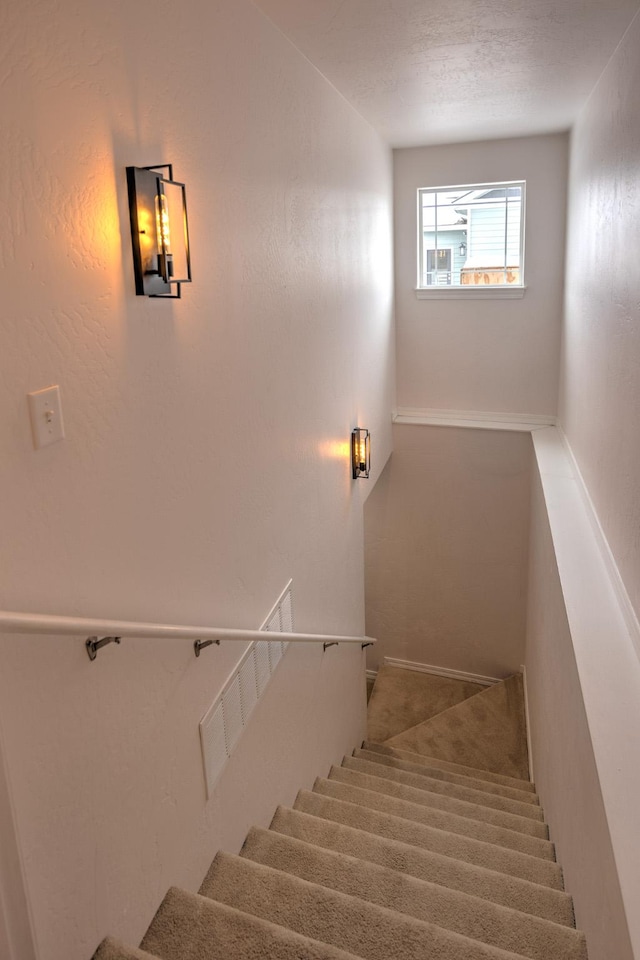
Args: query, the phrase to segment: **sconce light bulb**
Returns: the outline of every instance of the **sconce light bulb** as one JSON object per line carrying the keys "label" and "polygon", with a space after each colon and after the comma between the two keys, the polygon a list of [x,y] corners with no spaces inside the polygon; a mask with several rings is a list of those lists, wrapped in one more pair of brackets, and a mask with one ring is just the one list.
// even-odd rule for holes
{"label": "sconce light bulb", "polygon": [[156,194],[156,221],[158,245],[163,248],[163,252],[168,256],[171,252],[171,243],[169,213],[166,197],[164,193]]}

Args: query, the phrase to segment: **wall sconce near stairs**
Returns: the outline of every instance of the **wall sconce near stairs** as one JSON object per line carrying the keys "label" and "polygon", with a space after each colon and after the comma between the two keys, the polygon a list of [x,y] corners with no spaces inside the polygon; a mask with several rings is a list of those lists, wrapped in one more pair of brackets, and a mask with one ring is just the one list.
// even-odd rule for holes
{"label": "wall sconce near stairs", "polygon": [[[173,180],[172,164],[141,168],[126,167],[127,177],[136,289],[136,294],[150,297],[181,298],[181,283],[192,282],[185,188],[184,184]],[[162,175],[162,171],[168,171],[167,177]]]}
{"label": "wall sconce near stairs", "polygon": [[369,478],[370,470],[370,432],[365,428],[356,427],[352,432],[352,475],[353,479],[360,478]]}

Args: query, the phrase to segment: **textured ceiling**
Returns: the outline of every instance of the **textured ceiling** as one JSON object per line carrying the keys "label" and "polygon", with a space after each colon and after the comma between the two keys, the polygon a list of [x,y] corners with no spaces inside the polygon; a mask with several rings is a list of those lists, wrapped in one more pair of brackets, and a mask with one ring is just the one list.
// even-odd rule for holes
{"label": "textured ceiling", "polygon": [[639,7],[640,0],[255,0],[256,5],[271,19],[393,147],[515,136],[569,129]]}

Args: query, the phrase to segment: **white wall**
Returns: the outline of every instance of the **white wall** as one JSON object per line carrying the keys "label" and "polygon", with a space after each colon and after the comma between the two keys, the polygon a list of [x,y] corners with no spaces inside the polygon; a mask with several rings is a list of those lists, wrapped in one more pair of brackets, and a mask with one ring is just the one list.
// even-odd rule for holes
{"label": "white wall", "polygon": [[[351,483],[346,448],[350,430],[358,421],[371,429],[376,445],[375,469],[380,470],[391,446],[390,154],[375,134],[250,3],[124,4],[66,2],[52,17],[47,4],[10,2],[3,37],[7,73],[2,142],[2,204],[5,214],[0,253],[7,280],[2,318],[0,443],[5,454],[0,520],[4,544],[0,604],[16,609],[229,623],[256,626],[290,576],[295,575],[300,627],[357,629],[363,615],[357,602],[363,485]],[[180,302],[160,302],[134,296],[124,166],[170,160],[188,188],[195,280]],[[41,452],[32,449],[25,393],[54,382],[60,384],[68,440]]]}
{"label": "white wall", "polygon": [[[364,628],[362,504],[370,485],[352,482],[348,460],[349,430],[358,423],[373,431],[375,479],[390,452],[393,366],[391,271],[391,156],[376,134],[247,0],[181,3],[68,0],[63,4],[9,0],[3,14],[3,134],[0,146],[0,200],[4,215],[0,257],[5,279],[0,360],[0,447],[2,451],[0,606],[14,610],[257,627],[289,578],[293,576],[297,629],[360,634]],[[182,648],[142,646],[132,654],[110,647],[111,679],[95,679],[106,667],[63,645],[59,664],[45,640],[20,639],[2,644],[11,669],[1,690],[10,779],[27,803],[18,811],[42,960],[87,956],[98,934],[139,931],[152,910],[148,890],[137,914],[137,892],[148,879],[159,896],[161,884],[186,877],[192,884],[221,835],[209,828],[225,810],[206,808],[194,754],[195,722],[220,688],[239,654],[228,645],[196,665]],[[164,302],[135,297],[124,166],[171,162],[188,189],[194,280],[181,301]],[[153,825],[130,854],[116,843],[108,809],[79,819],[77,844],[69,830],[75,787],[90,800],[106,776],[95,767],[84,731],[93,708],[104,730],[142,727],[139,737],[167,736],[174,754],[182,743],[191,764],[179,794],[192,819],[179,817],[171,792],[183,761],[166,775],[136,764],[136,748],[122,760],[121,799],[111,807],[131,837],[146,816]],[[305,749],[323,764],[344,736],[354,741],[362,729],[363,689],[351,670],[348,691],[334,678],[318,701],[318,711],[339,714],[344,728],[316,744],[305,728],[292,755],[291,769],[309,778]],[[38,452],[32,449],[25,393],[60,383],[67,440]],[[27,718],[34,742],[38,725],[61,732],[36,778],[31,760],[17,769],[23,696],[35,712]],[[324,683],[322,661],[291,658],[284,699],[291,699],[299,681],[309,697]],[[76,893],[106,839],[114,842],[108,875],[96,874],[92,911]],[[61,883],[57,864],[71,840],[78,868]],[[139,804],[135,791],[145,777],[154,783],[142,792],[162,805],[153,815]],[[51,814],[41,812],[50,777],[60,798]],[[105,747],[113,764],[117,748],[106,736]],[[165,837],[157,825],[164,814],[171,826]],[[358,704],[336,711],[336,697]]]}
{"label": "white wall", "polygon": [[365,736],[364,654],[359,646],[331,648],[289,646],[208,803],[206,797],[197,725],[215,696],[221,679],[220,664],[225,648],[208,648],[197,661],[190,642],[123,640],[121,648],[108,647],[90,664],[81,639],[57,637],[35,639],[1,637],[0,688],[4,741],[40,960],[87,960],[107,933],[137,946],[170,884],[196,891],[217,849],[238,852],[252,823],[267,827],[279,802],[291,805],[299,788],[309,788]]}
{"label": "white wall", "polygon": [[[514,414],[555,415],[556,407],[564,261],[564,234],[566,193],[567,136],[561,135],[394,150],[395,256],[397,343],[397,403],[399,408],[494,411]],[[423,187],[517,180],[527,180],[525,295],[521,300],[417,300],[415,296],[416,276],[416,190]]]}
{"label": "white wall", "polygon": [[529,434],[492,430],[394,424],[394,451],[365,508],[366,625],[368,634],[378,638],[378,644],[368,652],[368,666],[376,669],[384,656],[491,677],[503,677],[519,670],[523,660],[526,612],[531,441]]}
{"label": "white wall", "polygon": [[558,430],[552,428],[534,433],[535,462],[532,503],[531,540],[526,656],[526,675],[535,779],[569,892],[573,895],[577,925],[586,932],[590,960],[629,960],[640,957],[640,836],[637,830],[637,798],[640,787],[640,665],[610,567],[579,476]]}
{"label": "white wall", "polygon": [[640,129],[637,122],[637,106],[640,95],[640,17],[636,17],[580,116],[571,136],[571,152],[566,301],[563,345],[560,414],[562,425],[584,478],[636,614],[640,613],[640,447],[637,436],[640,411],[640,276],[636,252],[640,243],[640,188],[638,178],[638,156],[640,152]]}
{"label": "white wall", "polygon": [[[580,678],[591,736],[596,750],[601,739],[598,771],[633,950],[627,945],[615,878],[611,878],[611,856],[595,856],[592,875],[583,864],[594,837],[596,849],[602,847],[603,829],[588,829],[590,844],[576,859],[578,885],[586,894],[583,912],[586,924],[602,924],[592,935],[590,958],[640,956],[637,813],[640,681],[640,634],[637,619],[640,608],[640,454],[637,425],[640,412],[640,328],[639,323],[640,277],[634,252],[640,239],[640,193],[637,174],[640,137],[637,121],[637,104],[640,93],[640,17],[636,17],[609,63],[571,133],[567,265],[559,411],[560,420],[594,514],[594,521],[624,626],[616,633],[596,621],[599,628]],[[574,838],[568,826],[569,845],[584,845],[584,837]],[[598,794],[593,790],[592,808],[597,812]],[[611,941],[612,932],[621,942]]]}

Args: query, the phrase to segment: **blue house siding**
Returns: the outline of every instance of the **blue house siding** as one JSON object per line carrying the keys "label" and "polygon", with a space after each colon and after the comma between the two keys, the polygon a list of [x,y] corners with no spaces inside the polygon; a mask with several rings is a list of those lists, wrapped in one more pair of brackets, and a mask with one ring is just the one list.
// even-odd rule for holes
{"label": "blue house siding", "polygon": [[[450,278],[441,270],[437,279],[438,285],[449,284],[460,284],[460,272],[468,256],[460,254],[460,244],[468,242],[466,229],[438,230],[438,249],[452,249],[451,264],[452,268]],[[435,232],[424,232],[423,239],[420,286],[434,285],[435,278],[431,278],[431,283],[427,275],[427,250],[435,250]]]}
{"label": "blue house siding", "polygon": [[[470,207],[469,212],[468,251],[468,267],[488,268],[492,267],[519,266],[521,203],[510,203],[506,209],[504,205],[495,205],[484,207]],[[506,235],[507,261],[505,265],[505,212],[508,208]]]}

